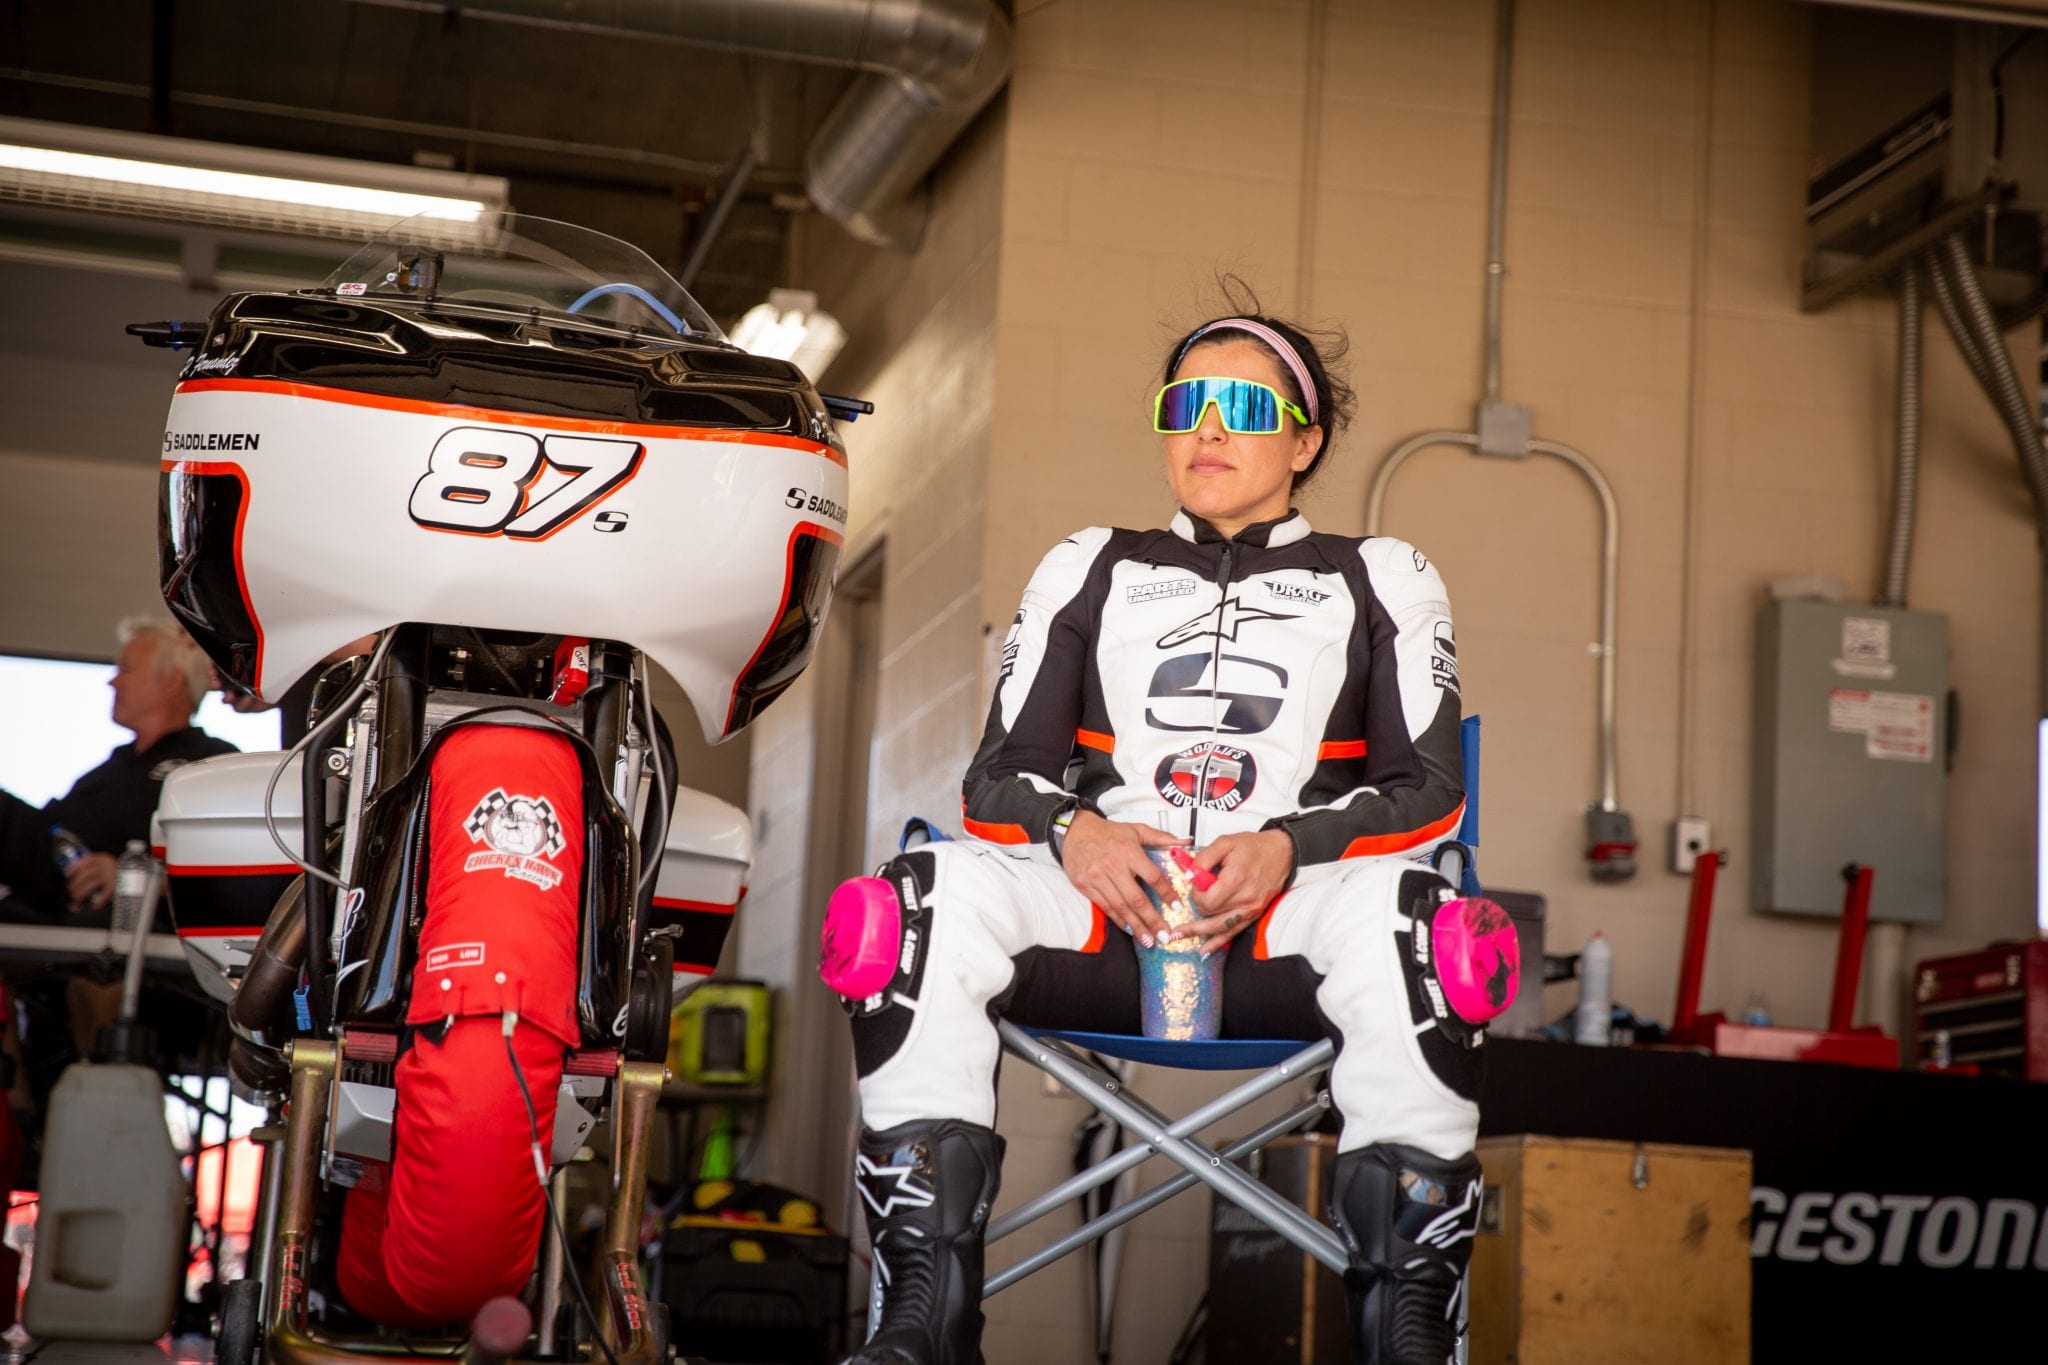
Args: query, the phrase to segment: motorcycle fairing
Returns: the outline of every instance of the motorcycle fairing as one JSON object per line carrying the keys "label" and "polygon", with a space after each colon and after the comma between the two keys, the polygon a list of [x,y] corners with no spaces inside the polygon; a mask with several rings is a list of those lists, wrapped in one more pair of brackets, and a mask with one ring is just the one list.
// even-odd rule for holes
{"label": "motorcycle fairing", "polygon": [[808,660],[824,616],[843,538],[849,483],[844,453],[821,400],[795,367],[699,341],[587,334],[559,321],[515,319],[414,303],[244,293],[223,301],[170,406],[161,464],[160,575],[168,605],[226,675],[271,701],[339,645],[408,620],[521,632],[608,637],[636,646],[680,682],[712,743],[741,728],[790,683]]}

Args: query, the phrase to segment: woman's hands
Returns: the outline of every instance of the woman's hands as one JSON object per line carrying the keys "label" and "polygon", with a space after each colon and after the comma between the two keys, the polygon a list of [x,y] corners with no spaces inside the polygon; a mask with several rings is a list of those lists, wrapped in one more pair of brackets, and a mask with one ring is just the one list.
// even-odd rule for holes
{"label": "woman's hands", "polygon": [[1280,829],[1222,836],[1191,856],[1194,863],[1216,874],[1208,890],[1196,892],[1196,907],[1205,917],[1167,932],[1173,937],[1201,936],[1203,955],[1223,951],[1238,933],[1255,922],[1285,886],[1294,869],[1295,851],[1292,839]]}
{"label": "woman's hands", "polygon": [[1093,811],[1077,809],[1063,841],[1061,863],[1072,885],[1103,911],[1106,917],[1135,935],[1141,946],[1152,947],[1168,930],[1164,919],[1138,884],[1150,885],[1162,898],[1173,895],[1169,878],[1148,856],[1145,849],[1184,846],[1189,840],[1144,825],[1111,821]]}

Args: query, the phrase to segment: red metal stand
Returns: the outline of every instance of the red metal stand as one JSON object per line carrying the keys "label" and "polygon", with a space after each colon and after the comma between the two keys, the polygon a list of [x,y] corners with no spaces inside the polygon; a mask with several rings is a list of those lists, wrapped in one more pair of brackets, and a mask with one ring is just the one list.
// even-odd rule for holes
{"label": "red metal stand", "polygon": [[1694,868],[1674,1022],[1666,1037],[1667,1044],[1702,1048],[1717,1055],[1788,1061],[1818,1061],[1894,1070],[1899,1066],[1899,1043],[1876,1026],[1853,1027],[1854,1008],[1859,989],[1873,874],[1871,869],[1852,865],[1844,870],[1846,891],[1827,1029],[1805,1029],[1731,1022],[1720,1012],[1699,1015],[1697,1008],[1709,933],[1713,892],[1723,854],[1701,853]]}
{"label": "red metal stand", "polygon": [[1711,851],[1698,854],[1693,870],[1677,999],[1673,1014],[1674,1029],[1690,1028],[1697,1020],[1699,995],[1712,913],[1712,900],[1722,853]]}
{"label": "red metal stand", "polygon": [[1843,873],[1847,885],[1828,1020],[1829,1031],[1846,1031],[1852,1028],[1862,969],[1873,876],[1872,868],[1850,864]]}

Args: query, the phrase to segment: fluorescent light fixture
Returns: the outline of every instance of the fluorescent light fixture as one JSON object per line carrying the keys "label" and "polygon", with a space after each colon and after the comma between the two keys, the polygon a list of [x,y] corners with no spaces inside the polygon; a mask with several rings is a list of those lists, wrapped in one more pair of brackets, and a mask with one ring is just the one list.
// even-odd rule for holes
{"label": "fluorescent light fixture", "polygon": [[481,201],[404,193],[367,187],[143,161],[0,143],[0,170],[233,199],[328,208],[377,215],[388,221],[421,215],[463,223],[475,223],[487,209]]}
{"label": "fluorescent light fixture", "polygon": [[103,214],[262,233],[360,239],[402,218],[426,217],[453,246],[487,234],[493,211],[505,207],[507,188],[504,179],[57,124],[0,117],[0,204],[87,214]]}
{"label": "fluorescent light fixture", "polygon": [[819,309],[816,295],[810,291],[771,289],[768,301],[751,308],[736,324],[729,339],[748,353],[788,360],[797,365],[813,383],[818,381],[846,342],[846,332],[833,316]]}

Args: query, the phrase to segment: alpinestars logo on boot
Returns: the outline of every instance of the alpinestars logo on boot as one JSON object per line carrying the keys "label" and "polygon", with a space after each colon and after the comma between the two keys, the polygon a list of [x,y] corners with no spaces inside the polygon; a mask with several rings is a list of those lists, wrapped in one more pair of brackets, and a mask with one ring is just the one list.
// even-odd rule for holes
{"label": "alpinestars logo on boot", "polygon": [[470,854],[463,867],[466,873],[501,868],[507,877],[528,882],[542,890],[551,890],[562,881],[563,874],[551,861],[566,846],[560,821],[547,798],[509,794],[499,787],[483,797],[464,822],[464,829],[474,842],[488,846]]}
{"label": "alpinestars logo on boot", "polygon": [[888,1218],[899,1208],[913,1210],[929,1207],[935,1200],[935,1190],[917,1176],[917,1162],[898,1160],[886,1165],[863,1153],[856,1156],[856,1187],[863,1201],[881,1218]]}

